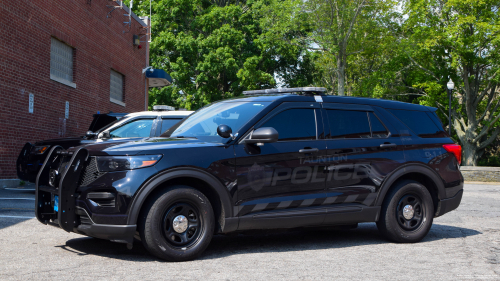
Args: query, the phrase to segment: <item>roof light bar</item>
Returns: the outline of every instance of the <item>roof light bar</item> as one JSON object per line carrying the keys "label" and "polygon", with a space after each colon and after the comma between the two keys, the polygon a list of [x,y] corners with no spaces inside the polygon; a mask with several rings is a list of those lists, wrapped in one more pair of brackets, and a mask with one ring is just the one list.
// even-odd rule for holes
{"label": "roof light bar", "polygon": [[175,108],[171,106],[163,105],[154,105],[153,108],[154,111],[175,111]]}
{"label": "roof light bar", "polygon": [[269,89],[259,90],[243,91],[244,96],[245,95],[254,95],[265,94],[284,93],[294,93],[301,92],[305,94],[323,94],[326,92],[326,88],[318,87],[301,87],[299,88],[289,88]]}

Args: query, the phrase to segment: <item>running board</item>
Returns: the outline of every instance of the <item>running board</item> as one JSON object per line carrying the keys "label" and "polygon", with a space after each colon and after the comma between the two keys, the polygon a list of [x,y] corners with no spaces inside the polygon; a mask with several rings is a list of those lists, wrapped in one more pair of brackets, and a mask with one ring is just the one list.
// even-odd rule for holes
{"label": "running board", "polygon": [[329,206],[321,206],[274,211],[266,211],[248,214],[239,218],[239,225],[238,230],[261,229],[269,229],[292,228],[310,226],[353,224],[364,222],[377,222],[380,211],[380,206],[370,207],[360,204],[340,204]]}

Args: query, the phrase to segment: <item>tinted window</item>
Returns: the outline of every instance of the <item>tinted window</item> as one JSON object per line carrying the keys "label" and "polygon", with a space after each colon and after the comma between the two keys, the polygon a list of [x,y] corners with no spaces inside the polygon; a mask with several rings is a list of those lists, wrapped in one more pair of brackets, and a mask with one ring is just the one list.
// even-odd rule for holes
{"label": "tinted window", "polygon": [[178,118],[176,119],[163,119],[162,122],[161,129],[161,133],[165,132],[167,130],[176,124],[183,119]]}
{"label": "tinted window", "polygon": [[330,128],[330,139],[347,138],[369,138],[371,137],[369,121],[368,120],[367,112],[361,111],[332,110],[331,110],[327,110],[328,119]]}
{"label": "tinted window", "polygon": [[387,130],[380,120],[375,115],[373,112],[369,112],[370,123],[372,132],[372,137],[375,138],[384,138],[388,137],[388,133]]}
{"label": "tinted window", "polygon": [[260,127],[272,127],[278,131],[279,135],[279,140],[316,140],[316,125],[315,114],[314,109],[290,109],[280,113],[273,117],[269,120],[263,125]]}
{"label": "tinted window", "polygon": [[430,118],[425,111],[418,111],[396,110],[388,110],[392,113],[401,121],[405,124],[416,134],[420,137],[445,137],[444,133]]}
{"label": "tinted window", "polygon": [[120,138],[141,137],[150,137],[151,128],[153,123],[154,119],[139,119],[126,124],[111,131],[110,130],[110,134],[111,138]]}

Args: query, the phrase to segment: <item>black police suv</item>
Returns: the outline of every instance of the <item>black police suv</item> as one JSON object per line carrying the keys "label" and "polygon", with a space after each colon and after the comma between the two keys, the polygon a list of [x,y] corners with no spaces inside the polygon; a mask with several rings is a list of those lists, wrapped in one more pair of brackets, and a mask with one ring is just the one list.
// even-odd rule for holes
{"label": "black police suv", "polygon": [[132,245],[134,237],[138,238],[152,254],[169,261],[181,261],[195,258],[207,247],[214,234],[245,230],[340,225],[353,225],[364,222],[375,222],[383,235],[395,242],[418,242],[429,232],[434,218],[459,207],[463,191],[463,178],[460,172],[461,148],[450,139],[432,108],[419,105],[375,99],[323,95],[324,88],[305,88],[277,89],[245,92],[245,97],[216,102],[199,110],[165,132],[162,136],[131,141],[87,144],[66,150],[57,146],[51,148],[36,181],[36,216],[40,222],[72,232]]}
{"label": "black police suv", "polygon": [[58,145],[66,149],[84,144],[107,141],[112,141],[125,138],[139,138],[159,136],[169,128],[193,112],[191,111],[175,111],[174,107],[162,105],[155,105],[153,111],[147,111],[131,113],[119,113],[95,114],[92,122],[85,136],[79,137],[70,137],[38,141],[34,144],[26,143],[20,153],[16,163],[17,174],[19,179],[35,183],[37,175],[51,147]]}

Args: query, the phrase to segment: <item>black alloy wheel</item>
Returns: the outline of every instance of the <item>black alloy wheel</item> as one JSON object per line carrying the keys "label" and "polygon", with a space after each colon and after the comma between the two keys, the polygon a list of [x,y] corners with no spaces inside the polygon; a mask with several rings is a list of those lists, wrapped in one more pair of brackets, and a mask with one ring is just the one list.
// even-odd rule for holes
{"label": "black alloy wheel", "polygon": [[162,259],[169,261],[181,261],[192,260],[201,254],[209,244],[213,236],[215,225],[215,220],[213,210],[210,202],[206,196],[198,190],[188,186],[177,185],[166,188],[155,193],[142,208],[138,223],[138,228],[142,243],[150,253]]}
{"label": "black alloy wheel", "polygon": [[390,189],[386,195],[382,206],[379,220],[377,222],[377,226],[380,232],[388,239],[395,242],[406,243],[413,243],[422,240],[428,233],[432,225],[434,213],[434,206],[432,197],[428,189],[419,182],[409,180],[405,180],[397,183]]}
{"label": "black alloy wheel", "polygon": [[196,241],[201,231],[202,222],[197,208],[188,203],[178,202],[172,205],[165,214],[163,221],[163,227],[165,238],[173,245],[179,247],[185,247]]}
{"label": "black alloy wheel", "polygon": [[420,227],[423,221],[424,215],[424,210],[422,206],[422,201],[419,196],[413,194],[409,194],[403,196],[399,201],[397,206],[396,213],[397,219],[399,224],[401,228],[408,231],[412,231]]}

